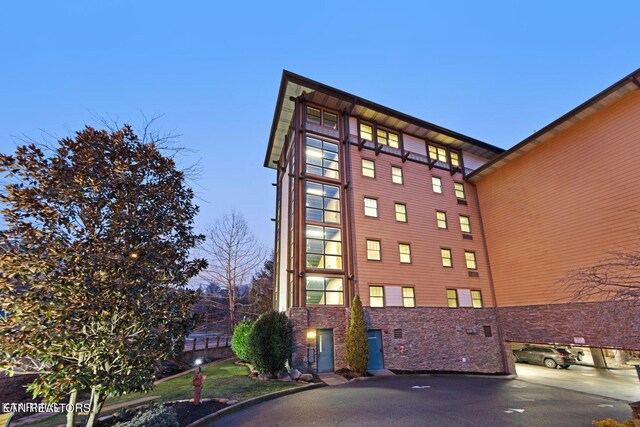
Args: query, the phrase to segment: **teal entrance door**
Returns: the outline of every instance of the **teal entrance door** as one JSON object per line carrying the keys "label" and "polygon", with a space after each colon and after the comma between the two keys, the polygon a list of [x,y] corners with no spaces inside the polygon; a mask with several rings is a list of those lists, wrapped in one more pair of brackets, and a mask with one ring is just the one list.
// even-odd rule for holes
{"label": "teal entrance door", "polygon": [[317,329],[317,361],[318,373],[334,372],[334,360],[333,329]]}
{"label": "teal entrance door", "polygon": [[382,369],[384,366],[383,360],[382,345],[382,335],[381,330],[368,330],[369,356],[369,360],[367,370],[373,370]]}

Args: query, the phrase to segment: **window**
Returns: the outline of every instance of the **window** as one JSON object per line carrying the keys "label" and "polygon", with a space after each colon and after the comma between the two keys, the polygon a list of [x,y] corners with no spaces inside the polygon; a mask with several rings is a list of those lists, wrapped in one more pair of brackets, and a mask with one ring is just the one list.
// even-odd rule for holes
{"label": "window", "polygon": [[381,260],[381,242],[377,240],[368,240],[366,241],[367,245],[367,258],[368,260],[379,261]]}
{"label": "window", "polygon": [[436,211],[437,224],[438,228],[443,229],[447,229],[447,223],[446,212],[440,211]]}
{"label": "window", "polygon": [[441,248],[441,256],[442,266],[445,267],[452,267],[452,253],[450,249],[445,248]]}
{"label": "window", "polygon": [[321,123],[321,110],[310,106],[306,106],[306,112],[307,116],[306,118],[307,122],[314,124],[320,125]]}
{"label": "window", "polygon": [[317,183],[310,181],[306,181],[306,220],[313,221],[340,224],[340,210],[339,187]]}
{"label": "window", "polygon": [[338,270],[342,269],[342,257],[341,230],[338,228],[310,225],[306,225],[306,267],[310,268],[329,269],[334,269]]}
{"label": "window", "polygon": [[379,129],[377,131],[377,142],[383,145],[387,145],[394,148],[399,148],[399,138],[398,134]]}
{"label": "window", "polygon": [[460,167],[460,158],[458,153],[456,152],[451,151],[450,153],[450,157],[451,165],[454,167]]}
{"label": "window", "polygon": [[480,290],[458,289],[447,289],[448,308],[466,307],[481,308],[483,307],[481,292]]}
{"label": "window", "polygon": [[463,233],[471,233],[470,221],[469,217],[464,215],[460,215],[459,218],[460,224],[460,228]]}
{"label": "window", "polygon": [[367,159],[362,159],[362,175],[365,176],[375,178],[375,162]]}
{"label": "window", "polygon": [[306,305],[343,305],[343,281],[341,278],[321,277],[312,276],[306,278]]}
{"label": "window", "polygon": [[337,115],[333,113],[326,111],[322,111],[316,107],[306,106],[306,121],[311,124],[320,125],[332,129],[337,129]]}
{"label": "window", "polygon": [[403,263],[411,263],[411,249],[410,244],[406,244],[400,243],[399,246],[400,262]]}
{"label": "window", "polygon": [[465,199],[465,194],[464,185],[461,183],[455,182],[457,183],[454,183],[455,194],[458,199]]}
{"label": "window", "polygon": [[369,286],[370,294],[370,307],[384,307],[384,286]]}
{"label": "window", "polygon": [[451,308],[456,308],[458,307],[458,303],[457,292],[455,289],[447,289],[447,293],[448,307]]}
{"label": "window", "polygon": [[432,182],[433,192],[437,193],[442,194],[442,182],[440,178],[438,177],[432,176],[431,181],[432,179]]}
{"label": "window", "polygon": [[326,111],[324,111],[323,114],[323,125],[326,127],[333,129],[337,129],[337,115]]}
{"label": "window", "polygon": [[473,308],[482,308],[483,306],[481,292],[480,290],[471,290],[471,294],[472,304]]}
{"label": "window", "polygon": [[392,174],[392,182],[398,184],[403,184],[403,173],[402,168],[392,166],[391,170]]}
{"label": "window", "polygon": [[465,251],[465,258],[467,269],[474,270],[478,269],[477,268],[475,253],[470,251]]}
{"label": "window", "polygon": [[429,158],[433,160],[445,163],[447,162],[447,156],[446,149],[439,147],[434,146],[429,144],[428,149]]}
{"label": "window", "polygon": [[415,301],[414,288],[410,287],[403,287],[402,289],[403,301],[403,306],[411,308],[415,307]]}
{"label": "window", "polygon": [[339,179],[339,171],[338,148],[337,144],[332,143],[311,138],[306,138],[306,172],[309,173],[335,179]]}
{"label": "window", "polygon": [[364,124],[360,123],[360,138],[368,141],[372,141],[373,139],[372,135],[373,131],[371,126]]}
{"label": "window", "polygon": [[399,203],[395,203],[395,212],[396,220],[399,222],[407,222],[407,214],[406,205],[404,204]]}
{"label": "window", "polygon": [[378,208],[377,199],[369,198],[365,197],[364,200],[364,210],[365,216],[374,217],[378,217]]}

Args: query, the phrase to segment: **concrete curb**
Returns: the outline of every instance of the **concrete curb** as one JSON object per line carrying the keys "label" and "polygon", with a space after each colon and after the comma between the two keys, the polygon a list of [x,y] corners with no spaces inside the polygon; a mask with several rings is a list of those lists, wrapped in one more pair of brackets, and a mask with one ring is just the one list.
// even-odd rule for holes
{"label": "concrete curb", "polygon": [[251,406],[267,401],[308,390],[319,388],[326,386],[326,383],[312,383],[312,384],[280,391],[260,396],[240,402],[237,404],[220,410],[195,421],[186,427],[194,427],[203,425],[206,423],[212,422],[219,418],[236,412]]}

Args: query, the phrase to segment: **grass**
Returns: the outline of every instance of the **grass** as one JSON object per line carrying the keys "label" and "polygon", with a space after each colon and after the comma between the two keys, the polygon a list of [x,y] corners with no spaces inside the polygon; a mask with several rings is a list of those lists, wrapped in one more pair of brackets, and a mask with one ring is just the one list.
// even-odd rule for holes
{"label": "grass", "polygon": [[[297,387],[297,383],[287,382],[259,381],[248,379],[248,367],[234,364],[235,359],[228,359],[219,363],[203,367],[202,372],[206,377],[201,393],[201,398],[221,398],[243,400],[286,389]],[[148,393],[135,393],[109,399],[105,403],[104,407],[123,402],[130,401],[148,396],[162,396],[157,400],[160,402],[187,399],[193,399],[192,373],[184,376],[159,383]],[[66,414],[59,414],[29,425],[40,427],[53,427],[64,423]]]}

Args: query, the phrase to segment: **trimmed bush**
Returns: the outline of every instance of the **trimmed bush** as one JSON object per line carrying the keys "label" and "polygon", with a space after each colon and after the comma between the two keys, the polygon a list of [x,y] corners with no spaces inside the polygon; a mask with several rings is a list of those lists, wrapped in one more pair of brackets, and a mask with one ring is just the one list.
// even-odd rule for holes
{"label": "trimmed bush", "polygon": [[258,318],[252,327],[248,337],[248,349],[249,359],[259,372],[274,374],[278,371],[284,369],[286,361],[290,358],[292,343],[292,327],[291,323],[285,314],[273,311],[262,315]]}
{"label": "trimmed bush", "polygon": [[238,358],[244,361],[249,361],[248,345],[247,342],[250,331],[253,324],[250,320],[244,320],[238,324],[234,330],[232,339],[231,344],[231,348]]}
{"label": "trimmed bush", "polygon": [[605,420],[593,421],[592,424],[593,424],[597,427],[634,427],[635,425],[632,420],[629,420],[622,422],[609,418]]}
{"label": "trimmed bush", "polygon": [[161,406],[157,407],[154,407],[134,416],[131,420],[124,422],[120,422],[114,425],[114,427],[179,427],[177,414],[174,408],[166,406]]}
{"label": "trimmed bush", "polygon": [[368,365],[369,355],[368,334],[363,309],[359,295],[355,295],[352,303],[350,325],[347,331],[346,343],[346,358],[347,364],[351,370],[359,375],[364,374]]}

